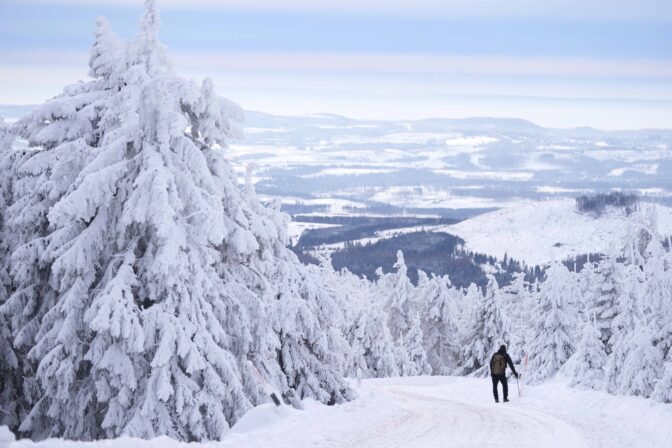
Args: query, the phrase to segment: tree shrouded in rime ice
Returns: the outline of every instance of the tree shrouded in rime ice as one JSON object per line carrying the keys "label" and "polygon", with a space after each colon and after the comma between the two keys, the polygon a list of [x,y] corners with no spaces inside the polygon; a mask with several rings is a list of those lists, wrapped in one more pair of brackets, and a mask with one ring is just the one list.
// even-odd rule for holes
{"label": "tree shrouded in rime ice", "polygon": [[573,302],[579,294],[575,281],[568,270],[561,263],[555,263],[548,269],[546,280],[542,284],[536,309],[535,308],[532,325],[535,337],[530,346],[531,359],[530,364],[531,378],[535,381],[541,381],[554,375],[570,357],[574,353],[576,340],[577,313],[573,308]]}
{"label": "tree shrouded in rime ice", "polygon": [[455,315],[458,291],[452,289],[448,277],[433,276],[429,277],[423,272],[419,272],[418,289],[419,294],[423,301],[422,328],[424,339],[425,350],[433,373],[444,375],[451,373],[456,362],[457,342],[458,333]]}
{"label": "tree shrouded in rime ice", "polygon": [[338,366],[346,350],[338,330],[328,319],[332,298],[310,284],[307,272],[287,250],[283,216],[260,206],[254,197],[237,187],[234,172],[222,155],[227,142],[238,135],[242,112],[238,106],[217,96],[209,78],[201,86],[175,75],[167,60],[165,48],[158,42],[159,18],[154,1],[147,1],[138,35],[129,42],[120,42],[103,19],[98,20],[90,62],[92,80],[72,86],[16,124],[20,135],[37,149],[18,166],[7,231],[15,230],[10,271],[14,291],[2,305],[2,319],[10,319],[13,343],[36,369],[24,382],[36,390],[19,430],[38,438],[54,435],[82,440],[125,435],[148,437],[165,434],[183,440],[219,439],[248,408],[262,400],[259,386],[244,367],[248,358],[264,357],[259,366],[286,396],[311,397],[326,402],[338,402],[351,397]]}
{"label": "tree shrouded in rime ice", "polygon": [[510,337],[510,324],[508,318],[504,315],[502,297],[495,276],[489,275],[484,298],[478,290],[467,294],[477,303],[474,313],[471,318],[469,336],[463,344],[462,353],[462,360],[466,373],[477,371],[479,375],[489,374],[489,360],[491,355],[502,345],[508,344]]}
{"label": "tree shrouded in rime ice", "polygon": [[612,335],[612,323],[618,312],[617,300],[620,294],[619,290],[617,266],[615,262],[610,256],[603,260],[593,269],[587,270],[591,274],[588,280],[587,302],[584,311],[587,316],[595,321],[594,325],[600,332],[600,338],[604,345],[607,352],[611,352],[610,339]]}
{"label": "tree shrouded in rime ice", "polygon": [[378,284],[386,297],[386,310],[388,314],[388,324],[391,337],[395,341],[400,373],[406,375],[414,375],[431,372],[431,368],[427,360],[427,355],[422,343],[423,337],[420,318],[421,305],[415,293],[415,289],[407,275],[408,270],[402,252],[398,250],[396,263],[394,264],[395,272],[387,274],[382,274],[382,269],[378,271],[380,277]]}
{"label": "tree shrouded in rime ice", "polygon": [[570,358],[565,365],[567,374],[572,377],[571,385],[587,388],[596,389],[602,389],[604,382],[605,369],[607,362],[607,355],[604,349],[602,338],[602,333],[595,326],[594,319],[589,320],[584,323],[580,339],[577,344],[577,348],[574,354]]}

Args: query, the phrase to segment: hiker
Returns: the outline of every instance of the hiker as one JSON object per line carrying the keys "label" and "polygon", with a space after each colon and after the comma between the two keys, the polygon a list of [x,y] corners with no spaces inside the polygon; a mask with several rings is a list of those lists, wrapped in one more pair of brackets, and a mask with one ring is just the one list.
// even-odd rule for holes
{"label": "hiker", "polygon": [[511,358],[506,351],[506,346],[502,345],[496,353],[492,357],[490,363],[490,368],[493,387],[493,391],[495,402],[499,402],[498,391],[498,383],[501,382],[503,389],[504,402],[508,402],[508,385],[506,375],[506,364],[510,366],[514,376],[518,379],[519,375],[516,371]]}

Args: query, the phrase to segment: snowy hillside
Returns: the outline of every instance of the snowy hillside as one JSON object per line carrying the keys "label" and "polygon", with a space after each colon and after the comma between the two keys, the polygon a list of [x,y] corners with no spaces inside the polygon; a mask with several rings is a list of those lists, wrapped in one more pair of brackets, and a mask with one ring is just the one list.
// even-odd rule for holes
{"label": "snowy hillside", "polygon": [[[305,411],[285,407],[278,409],[266,404],[250,411],[217,446],[226,447],[292,447],[470,447],[495,446],[504,447],[662,447],[672,445],[672,407],[635,397],[614,397],[602,392],[582,391],[568,388],[558,381],[538,386],[524,387],[522,397],[518,397],[514,382],[512,402],[495,404],[490,398],[490,380],[449,377],[416,377],[370,380],[364,381],[357,401],[330,408],[311,402],[305,402]],[[51,440],[39,443],[20,441],[10,444],[9,448],[95,448],[103,446],[111,448],[174,448],[195,446],[163,437],[149,441],[125,438],[101,442],[71,442]]]}
{"label": "snowy hillside", "polygon": [[[564,199],[528,203],[498,210],[477,216],[454,225],[435,229],[457,235],[464,239],[468,249],[502,258],[506,253],[510,257],[524,261],[529,265],[545,264],[554,260],[561,260],[576,255],[592,253],[606,253],[613,254],[622,249],[629,225],[633,222],[633,217],[627,217],[622,210],[610,208],[602,217],[595,218],[588,214],[579,213],[576,209],[574,200]],[[658,221],[658,230],[661,235],[672,235],[672,208],[655,205]]]}

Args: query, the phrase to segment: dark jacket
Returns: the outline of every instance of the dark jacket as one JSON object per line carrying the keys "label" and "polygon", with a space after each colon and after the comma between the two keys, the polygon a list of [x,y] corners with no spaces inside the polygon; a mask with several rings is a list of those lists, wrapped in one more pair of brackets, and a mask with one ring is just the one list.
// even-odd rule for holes
{"label": "dark jacket", "polygon": [[[511,358],[506,351],[506,350],[499,349],[497,353],[493,354],[490,361],[491,365],[495,354],[499,354],[504,356],[506,362],[511,369],[514,375],[518,375],[516,371],[513,363]],[[506,373],[506,367],[505,365],[504,372],[504,376]]]}

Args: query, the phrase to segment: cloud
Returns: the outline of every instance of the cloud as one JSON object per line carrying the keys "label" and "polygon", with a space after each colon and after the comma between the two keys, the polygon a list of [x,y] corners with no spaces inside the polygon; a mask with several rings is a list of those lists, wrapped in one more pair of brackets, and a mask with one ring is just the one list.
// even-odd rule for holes
{"label": "cloud", "polygon": [[[171,51],[171,58],[178,68],[269,72],[344,73],[377,74],[401,74],[470,75],[520,77],[588,78],[672,80],[672,59],[635,59],[516,56],[453,55],[400,53],[359,53],[234,51],[230,52],[216,51]],[[88,62],[88,53],[76,51],[25,50],[0,50],[0,66],[10,64],[30,64],[36,61],[45,64],[85,66]]]}
{"label": "cloud", "polygon": [[210,52],[206,53],[191,52],[187,53],[174,53],[173,58],[179,66],[191,66],[210,67],[220,69],[331,72],[417,74],[426,73],[453,75],[526,76],[617,78],[663,79],[672,80],[672,60],[647,59],[633,60],[585,58],[545,57],[434,55],[371,53],[322,53],[252,52],[247,53],[235,52]]}
{"label": "cloud", "polygon": [[[351,14],[399,15],[486,18],[519,17],[530,17],[600,19],[645,19],[672,20],[672,2],[666,0],[476,0],[288,0],[159,0],[161,8],[198,9],[218,9],[280,11],[323,12]],[[34,0],[32,1],[67,4],[103,4],[137,6],[142,5],[143,0]]]}

